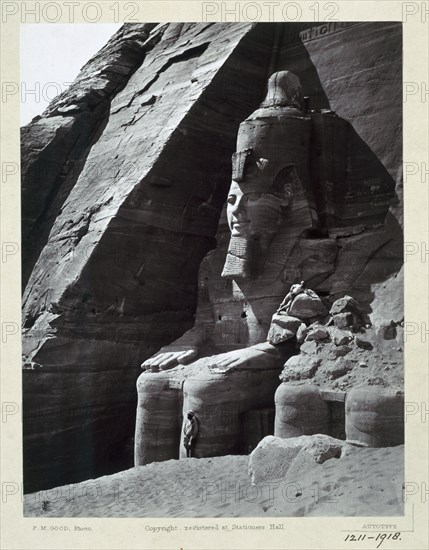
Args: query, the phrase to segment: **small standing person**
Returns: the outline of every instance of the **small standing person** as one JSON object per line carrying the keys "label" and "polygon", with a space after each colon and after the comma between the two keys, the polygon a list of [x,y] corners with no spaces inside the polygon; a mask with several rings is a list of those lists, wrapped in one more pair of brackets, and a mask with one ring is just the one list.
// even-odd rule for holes
{"label": "small standing person", "polygon": [[306,292],[306,286],[305,281],[302,281],[298,284],[292,285],[289,292],[284,299],[278,308],[277,313],[279,313],[284,310],[287,314],[288,313],[291,305],[296,296],[305,292]]}
{"label": "small standing person", "polygon": [[190,410],[187,414],[187,420],[184,427],[184,446],[186,450],[187,457],[192,457],[192,453],[195,442],[198,435],[199,428],[197,419],[194,411]]}

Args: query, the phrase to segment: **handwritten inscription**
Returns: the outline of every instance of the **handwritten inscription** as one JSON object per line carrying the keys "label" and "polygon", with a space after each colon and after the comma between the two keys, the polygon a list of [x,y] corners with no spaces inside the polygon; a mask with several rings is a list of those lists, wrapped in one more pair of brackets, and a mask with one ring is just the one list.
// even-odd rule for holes
{"label": "handwritten inscription", "polygon": [[376,534],[376,533],[370,535],[366,534],[348,534],[343,541],[348,542],[359,542],[365,540],[372,540],[377,543],[376,548],[379,548],[385,540],[401,540],[401,533],[397,532],[393,533],[392,532],[388,533],[380,533]]}

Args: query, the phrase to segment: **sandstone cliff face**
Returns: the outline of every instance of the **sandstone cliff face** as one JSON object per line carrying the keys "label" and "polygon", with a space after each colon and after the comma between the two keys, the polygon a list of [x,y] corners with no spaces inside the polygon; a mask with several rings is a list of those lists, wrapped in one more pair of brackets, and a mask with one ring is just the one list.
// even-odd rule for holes
{"label": "sandstone cliff face", "polygon": [[48,238],[49,232],[63,205],[77,180],[92,146],[98,139],[107,123],[111,101],[115,96],[127,83],[134,70],[142,63],[146,54],[160,38],[160,34],[154,39],[148,40],[149,33],[157,25],[151,24],[123,26],[100,51],[84,66],[75,82],[63,93],[54,99],[44,113],[22,129],[21,138],[22,208],[22,239],[26,245],[23,251],[22,265],[23,285],[25,286],[37,259]]}
{"label": "sandstone cliff face", "polygon": [[[192,325],[196,299],[196,282],[199,263],[207,251],[215,246],[214,235],[230,176],[230,158],[239,122],[255,108],[263,92],[272,39],[270,26],[173,24],[156,26],[146,40],[145,57],[122,91],[113,97],[103,132],[88,151],[86,161],[51,228],[46,220],[49,237],[35,264],[24,293],[24,358],[27,366],[42,365],[24,371],[26,459],[28,487],[61,483],[57,475],[83,479],[109,465],[108,448],[123,448],[124,441],[134,431],[135,385],[141,362]],[[136,49],[146,36],[146,29],[135,28]],[[50,117],[34,122],[25,135]],[[56,472],[46,465],[56,462]],[[238,70],[240,93],[236,94]],[[67,103],[67,96],[59,104]]]}
{"label": "sandstone cliff face", "polygon": [[[290,69],[301,78],[305,94],[310,96],[312,109],[333,109],[339,117],[322,124],[320,112],[311,114],[314,131],[313,185],[320,219],[319,231],[303,235],[297,247],[290,252],[282,276],[283,286],[302,276],[318,292],[334,299],[347,293],[357,298],[376,326],[402,320],[402,300],[391,300],[393,286],[401,288],[400,271],[402,263],[401,201],[392,199],[401,164],[401,49],[399,24],[352,24],[310,39],[296,38],[303,25],[183,24],[125,25],[84,68],[73,86],[51,104],[43,115],[22,130],[24,318],[24,454],[26,491],[72,482],[119,469],[126,445],[135,424],[135,382],[140,372],[140,363],[193,326],[197,295],[197,275],[201,260],[216,244],[216,231],[223,250],[216,251],[215,270],[220,272],[225,249],[225,225],[217,226],[231,178],[230,158],[235,147],[238,125],[260,104],[268,76],[277,69]],[[219,303],[216,319],[228,307]],[[319,152],[317,137],[326,145]],[[270,304],[278,302],[270,291]]]}

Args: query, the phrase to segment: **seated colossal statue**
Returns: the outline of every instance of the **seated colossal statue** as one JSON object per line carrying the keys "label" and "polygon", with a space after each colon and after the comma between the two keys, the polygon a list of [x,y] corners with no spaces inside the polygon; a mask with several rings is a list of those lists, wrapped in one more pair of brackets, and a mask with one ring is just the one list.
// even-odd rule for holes
{"label": "seated colossal statue", "polygon": [[300,278],[288,269],[288,259],[302,235],[317,225],[317,216],[309,180],[311,118],[304,110],[300,81],[295,75],[287,71],[274,73],[269,80],[267,94],[260,107],[239,126],[237,149],[232,158],[232,181],[227,199],[226,212],[229,241],[222,218],[218,228],[218,247],[207,255],[200,267],[198,304],[193,328],[143,363],[144,371],[139,378],[135,449],[136,465],[173,458],[183,455],[183,446],[180,442],[183,418],[190,409],[197,415],[200,429],[193,456],[200,457],[246,451],[252,446],[252,418],[269,416],[275,390],[279,383],[279,374],[285,361],[294,352],[291,343],[273,345],[266,341],[271,319],[293,283],[299,283]]}

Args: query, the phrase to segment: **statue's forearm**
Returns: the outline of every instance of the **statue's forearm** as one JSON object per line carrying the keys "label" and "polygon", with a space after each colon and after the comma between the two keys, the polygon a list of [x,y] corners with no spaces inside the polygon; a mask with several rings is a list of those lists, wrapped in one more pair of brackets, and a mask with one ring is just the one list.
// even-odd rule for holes
{"label": "statue's forearm", "polygon": [[278,354],[278,350],[276,346],[274,346],[268,342],[261,342],[261,343],[253,345],[251,348],[272,354],[273,356]]}
{"label": "statue's forearm", "polygon": [[282,345],[284,344],[274,346],[268,342],[262,342],[251,347],[256,351],[262,352],[266,358],[270,360],[277,366],[281,366],[285,361],[285,359],[289,357],[291,353],[291,345]]}

